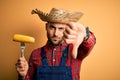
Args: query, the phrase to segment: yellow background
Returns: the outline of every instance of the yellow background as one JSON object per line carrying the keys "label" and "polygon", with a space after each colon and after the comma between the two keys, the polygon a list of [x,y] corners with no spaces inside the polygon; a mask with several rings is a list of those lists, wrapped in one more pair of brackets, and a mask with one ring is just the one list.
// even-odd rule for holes
{"label": "yellow background", "polygon": [[12,41],[13,35],[16,33],[24,34],[29,35],[35,37],[36,41],[34,44],[26,44],[25,55],[28,61],[28,59],[30,54],[33,49],[43,46],[46,42],[47,38],[46,39],[46,34],[44,24],[38,17],[37,15],[31,15],[31,10],[37,8],[46,12],[49,12],[52,7],[60,8],[64,8],[69,10],[72,11],[81,11],[85,14],[84,15],[79,21],[81,23],[86,26],[89,26],[96,36],[97,40],[97,42],[90,55],[86,58],[84,60],[82,64],[81,71],[81,80],[120,80],[120,45],[119,41],[120,37],[120,31],[119,33],[120,27],[120,1],[118,0],[0,0],[0,80],[16,80],[17,78],[17,74],[15,69],[15,65],[16,61],[20,56],[20,46],[19,48],[20,43]]}

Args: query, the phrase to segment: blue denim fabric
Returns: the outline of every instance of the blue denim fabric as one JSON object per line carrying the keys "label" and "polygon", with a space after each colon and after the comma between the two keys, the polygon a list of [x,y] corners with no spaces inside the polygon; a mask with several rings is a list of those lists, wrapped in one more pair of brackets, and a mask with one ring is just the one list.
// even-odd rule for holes
{"label": "blue denim fabric", "polygon": [[43,46],[41,54],[42,60],[42,62],[43,66],[39,66],[37,70],[37,80],[72,80],[71,66],[66,66],[66,59],[68,51],[68,45],[62,53],[62,56],[60,65],[58,66],[48,66],[47,59],[45,53],[44,48]]}

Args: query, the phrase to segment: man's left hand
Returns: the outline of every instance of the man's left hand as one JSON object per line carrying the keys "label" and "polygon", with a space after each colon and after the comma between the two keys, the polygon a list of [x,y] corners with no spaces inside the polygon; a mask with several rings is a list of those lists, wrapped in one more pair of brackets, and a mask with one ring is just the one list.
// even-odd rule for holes
{"label": "man's left hand", "polygon": [[79,46],[83,41],[83,40],[86,35],[86,31],[85,27],[81,24],[80,23],[70,22],[66,28],[64,32],[64,39],[67,44],[68,44],[72,43],[73,45],[73,49],[72,54],[73,58],[76,58],[77,56],[77,50]]}

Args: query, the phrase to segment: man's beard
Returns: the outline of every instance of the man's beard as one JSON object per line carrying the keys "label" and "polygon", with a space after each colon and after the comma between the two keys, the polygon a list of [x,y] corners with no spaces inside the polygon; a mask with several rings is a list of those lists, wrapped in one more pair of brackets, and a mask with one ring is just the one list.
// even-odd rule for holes
{"label": "man's beard", "polygon": [[47,34],[48,40],[50,43],[53,43],[51,44],[55,46],[61,44],[63,42],[63,38],[59,39],[60,40],[56,43],[51,39],[56,38],[60,38],[56,36],[55,35],[51,37],[48,35]]}

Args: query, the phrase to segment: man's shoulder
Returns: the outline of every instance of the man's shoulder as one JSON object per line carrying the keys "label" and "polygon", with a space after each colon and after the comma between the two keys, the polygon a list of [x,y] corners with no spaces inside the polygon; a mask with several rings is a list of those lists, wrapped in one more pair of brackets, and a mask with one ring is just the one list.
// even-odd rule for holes
{"label": "man's shoulder", "polygon": [[43,46],[38,48],[37,48],[32,51],[32,55],[39,54],[40,54],[42,47],[45,47]]}

